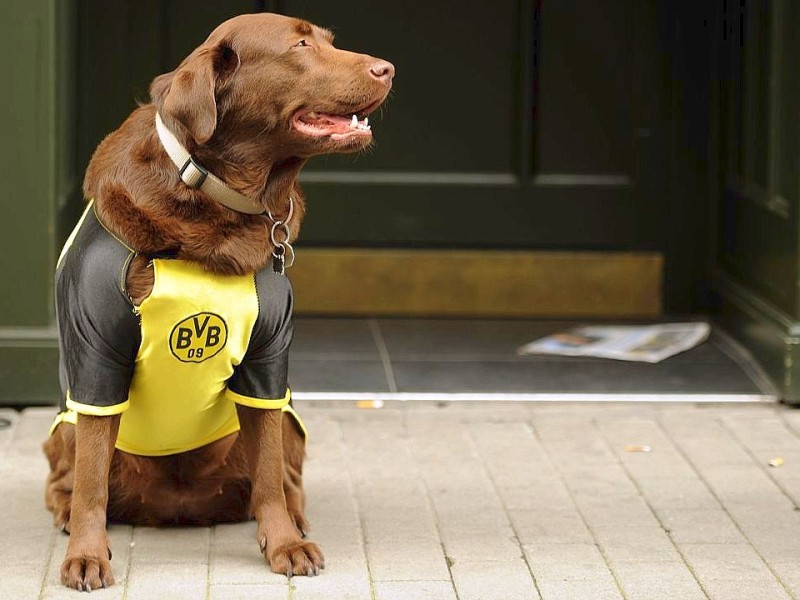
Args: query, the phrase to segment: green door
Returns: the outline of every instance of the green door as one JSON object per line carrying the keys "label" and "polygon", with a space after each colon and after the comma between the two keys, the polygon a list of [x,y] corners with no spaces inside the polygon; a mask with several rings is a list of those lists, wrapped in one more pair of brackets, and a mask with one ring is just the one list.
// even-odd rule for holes
{"label": "green door", "polygon": [[336,245],[496,248],[660,250],[658,223],[663,212],[658,161],[658,92],[655,11],[634,0],[603,2],[568,0],[548,3],[501,0],[488,4],[480,0],[423,3],[355,1],[344,12],[339,4],[320,0],[286,0],[280,8],[334,28],[339,44],[393,60],[397,68],[394,94],[373,127],[378,142],[375,151],[356,160],[350,156],[316,159],[303,174],[313,211],[304,233],[305,242]]}
{"label": "green door", "polygon": [[[503,251],[509,285],[526,281],[515,270],[515,256],[534,267],[526,279],[543,291],[559,288],[565,259],[578,284],[565,298],[591,297],[580,285],[593,278],[608,290],[626,290],[625,278],[648,296],[649,315],[661,310],[661,257],[665,262],[667,308],[693,309],[692,286],[680,284],[681,272],[701,273],[690,236],[675,238],[669,231],[692,195],[667,193],[670,147],[669,55],[684,42],[673,35],[674,11],[670,2],[562,0],[555,2],[516,0],[411,3],[356,0],[345,4],[319,0],[197,2],[186,0],[67,0],[60,2],[15,3],[26,10],[46,10],[43,51],[49,73],[58,75],[48,88],[52,101],[42,109],[53,137],[48,172],[42,207],[23,218],[40,220],[25,229],[47,239],[44,247],[32,245],[32,259],[14,267],[41,274],[29,301],[11,301],[4,326],[32,325],[35,332],[0,331],[0,338],[20,356],[31,335],[50,350],[45,362],[51,366],[55,342],[51,311],[50,272],[59,247],[80,211],[82,173],[97,143],[141,101],[148,101],[147,86],[155,75],[170,70],[221,21],[238,13],[268,10],[304,17],[334,30],[340,47],[363,51],[393,61],[397,68],[395,89],[386,108],[372,119],[377,141],[376,149],[363,156],[333,156],[313,160],[301,178],[311,203],[300,250],[418,251],[445,258],[434,266],[455,278],[468,262],[459,252],[493,253]],[[24,16],[7,22],[6,29],[18,29],[20,56],[34,52]],[[619,271],[605,267],[620,257],[645,257],[646,268]],[[477,270],[476,286],[493,287],[484,280],[495,271]],[[25,169],[35,169],[34,151],[26,153]],[[557,265],[539,279],[538,266]],[[36,105],[17,97],[22,112]],[[569,257],[591,257],[576,268]]]}
{"label": "green door", "polygon": [[800,403],[800,294],[800,161],[800,115],[797,110],[797,99],[800,92],[800,44],[795,28],[800,21],[800,4],[789,0],[761,1],[749,0],[725,5],[720,52],[720,163],[718,184],[721,191],[715,260],[715,280],[722,299],[723,314],[730,329],[751,348],[781,390],[785,401]]}

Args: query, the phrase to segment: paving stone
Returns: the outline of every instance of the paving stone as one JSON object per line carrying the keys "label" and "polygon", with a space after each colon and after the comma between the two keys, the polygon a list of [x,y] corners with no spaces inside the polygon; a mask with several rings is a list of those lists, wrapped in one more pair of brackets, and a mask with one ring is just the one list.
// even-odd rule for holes
{"label": "paving stone", "polygon": [[[770,405],[743,408],[623,406],[525,406],[502,411],[494,405],[438,408],[408,405],[382,412],[309,403],[301,408],[312,431],[304,476],[313,538],[325,551],[328,568],[317,578],[295,577],[290,584],[284,576],[271,573],[255,542],[256,522],[190,529],[109,528],[117,586],[93,594],[99,598],[206,598],[223,600],[248,597],[307,599],[456,598],[456,585],[460,598],[538,598],[527,565],[533,570],[544,599],[622,598],[616,582],[624,588],[626,600],[692,599],[704,597],[694,572],[711,598],[783,598],[800,596],[800,511],[795,510],[800,492],[800,412]],[[40,448],[55,411],[34,409],[22,412],[12,433],[0,431],[0,523],[4,536],[0,551],[0,598],[68,598],[76,594],[60,585],[58,572],[69,537],[57,533],[42,501],[47,465]],[[651,443],[653,453],[624,453],[619,449],[626,443]],[[778,470],[765,467],[765,459],[779,451],[788,462]]]}
{"label": "paving stone", "polygon": [[46,407],[33,407],[22,410],[19,414],[19,418],[14,436],[14,447],[17,452],[34,454],[34,452],[41,453],[41,445],[45,440],[57,412],[56,408]]}
{"label": "paving stone", "polygon": [[547,452],[557,469],[562,470],[575,466],[584,468],[596,466],[606,467],[610,465],[615,465],[616,461],[614,456],[609,450],[605,441],[592,428],[585,433],[573,433],[572,435],[555,440],[548,440],[543,442]]}
{"label": "paving stone", "polygon": [[747,451],[719,421],[715,419],[700,418],[693,422],[685,421],[676,421],[662,417],[661,421],[671,438],[695,466],[705,467],[716,466],[737,466],[751,464],[752,460]]}
{"label": "paving stone", "polygon": [[[257,544],[252,544],[245,547],[238,547],[234,545],[217,546],[212,549],[210,564],[210,576],[209,580],[212,585],[219,584],[276,584],[285,583],[286,579],[284,575],[272,573],[266,560],[260,553]],[[139,567],[137,564],[133,570],[137,572]]]}
{"label": "paving stone", "polygon": [[501,487],[507,486],[511,487],[543,479],[556,480],[556,474],[542,445],[536,438],[530,426],[522,421],[498,424],[484,423],[470,424],[469,432],[491,473],[496,484]]}
{"label": "paving stone", "polygon": [[613,567],[627,600],[706,600],[706,595],[685,564],[681,562],[643,562],[615,561]]}
{"label": "paving stone", "polygon": [[[408,486],[397,486],[397,480],[392,479],[364,482],[354,487],[358,497],[358,505],[361,510],[386,509],[393,510],[411,508],[428,512],[427,492],[423,483],[419,478],[419,474],[414,471],[412,480]],[[404,473],[407,477],[412,474]]]}
{"label": "paving stone", "polygon": [[433,515],[430,515],[426,506],[421,507],[413,506],[395,507],[366,508],[362,506],[362,515],[367,541],[381,539],[389,539],[395,541],[415,542],[438,541],[439,537]]}
{"label": "paving stone", "polygon": [[53,540],[57,533],[50,523],[40,523],[39,527],[35,529],[26,527],[25,528],[15,527],[3,531],[0,546],[0,565],[6,568],[29,565],[46,567]]}
{"label": "paving stone", "polygon": [[587,528],[581,515],[576,509],[554,510],[534,510],[513,510],[509,512],[513,528],[521,544],[552,543],[593,543],[593,537]]}
{"label": "paving stone", "polygon": [[695,544],[686,544],[678,546],[687,562],[703,586],[709,581],[759,581],[766,582],[773,581],[774,577],[761,559],[749,545]]}
{"label": "paving stone", "polygon": [[293,592],[292,596],[293,600],[329,600],[333,598],[340,600],[364,600],[370,598],[370,581],[366,563],[362,560],[342,560],[329,563],[326,562],[326,567],[318,577],[292,577]]}
{"label": "paving stone", "polygon": [[10,422],[9,426],[0,429],[0,460],[4,456],[12,441],[18,420],[18,414],[16,411],[9,409],[0,409],[0,419],[4,419]]}
{"label": "paving stone", "polygon": [[666,510],[658,511],[658,515],[669,532],[670,536],[675,543],[682,544],[704,543],[709,544],[742,544],[747,542],[728,514],[723,509],[682,509],[680,510]]}
{"label": "paving stone", "polygon": [[[22,536],[32,535],[36,537],[43,535],[47,535],[56,531],[53,525],[53,516],[45,507],[44,493],[45,479],[44,475],[31,478],[27,476],[6,473],[0,475],[0,498],[2,498],[2,509],[0,513],[0,528],[3,532],[4,537],[14,538],[18,532]],[[3,555],[3,548],[0,546],[0,562]]]}
{"label": "paving stone", "polygon": [[789,506],[791,504],[773,480],[769,477],[758,467],[752,463],[748,465],[727,465],[710,467],[702,470],[702,476],[717,497],[725,503],[748,504],[755,506],[777,505],[782,504]]}
{"label": "paving stone", "polygon": [[[529,480],[526,475],[520,473],[513,477],[506,483],[498,483],[496,489],[505,507],[510,510],[519,509],[535,509],[555,511],[569,509],[574,507],[574,503],[563,481],[559,479],[539,479],[532,476]],[[493,472],[493,477],[497,478]]]}
{"label": "paving stone", "polygon": [[786,557],[791,556],[797,557],[800,561],[800,527],[793,528],[772,528],[753,530],[749,530],[745,529],[750,544],[755,547],[761,556],[768,562],[772,562],[779,561]]}
{"label": "paving stone", "polygon": [[214,585],[210,586],[210,600],[252,600],[257,598],[259,600],[286,600],[289,596],[289,588],[288,584],[263,585],[251,584],[241,584],[239,585]]}
{"label": "paving stone", "polygon": [[[157,563],[161,564],[176,563],[187,563],[191,564],[208,563],[210,535],[211,529],[206,527],[198,528],[171,528],[139,527],[134,530],[133,539],[134,545],[131,550],[131,558],[134,564],[143,563]],[[256,544],[248,544],[252,549]]]}
{"label": "paving stone", "polygon": [[720,509],[720,504],[706,484],[695,475],[687,477],[651,478],[646,477],[636,478],[637,483],[649,505],[658,510],[715,509]]}
{"label": "paving stone", "polygon": [[800,477],[795,477],[791,478],[776,478],[781,488],[789,498],[793,504],[796,510],[800,510]]}
{"label": "paving stone", "polygon": [[[756,463],[766,470],[769,476],[778,482],[782,482],[786,480],[795,480],[800,479],[800,440],[798,440],[798,446],[791,449],[784,448],[772,449],[758,449],[752,450]],[[778,457],[784,461],[780,466],[774,467],[770,465],[770,461]]]}
{"label": "paving stone", "polygon": [[786,590],[776,581],[771,581],[765,582],[759,581],[755,582],[751,581],[710,581],[705,584],[705,587],[711,600],[753,600],[757,598],[759,600],[790,600],[791,597],[787,594]]}
{"label": "paving stone", "polygon": [[156,598],[169,598],[169,600],[195,600],[206,596],[208,580],[208,566],[204,564],[195,565],[187,564],[157,564],[143,563],[138,565],[132,570],[127,587],[126,600],[152,600]]}
{"label": "paving stone", "polygon": [[537,582],[541,580],[559,581],[576,580],[595,580],[602,581],[611,573],[596,545],[592,544],[564,544],[539,543],[524,545],[527,561]]}
{"label": "paving stone", "polygon": [[[537,438],[544,444],[555,443],[560,443],[565,440],[572,440],[572,444],[579,449],[583,448],[581,441],[593,435],[594,429],[593,420],[596,415],[589,412],[567,410],[562,412],[556,407],[550,410],[544,408],[535,412],[531,421]],[[601,451],[604,447],[598,446]]]}
{"label": "paving stone", "polygon": [[504,561],[516,559],[522,556],[523,552],[512,529],[508,527],[496,529],[476,529],[468,528],[456,528],[442,531],[444,546],[447,557],[457,561]]}
{"label": "paving stone", "polygon": [[[449,581],[424,581],[402,582],[376,582],[374,586],[375,594],[375,600],[456,600],[457,597],[453,588],[453,583]],[[369,596],[362,596],[357,599],[362,600]]]}
{"label": "paving stone", "polygon": [[[309,515],[312,527],[307,539],[317,544],[321,549],[325,557],[333,560],[340,556],[351,558],[364,556],[364,545],[362,529],[359,524],[346,521],[338,523],[319,518],[313,518],[313,514]],[[257,546],[254,540],[252,546],[247,544],[246,549],[254,548],[257,552]]]}
{"label": "paving stone", "polygon": [[[77,592],[60,584],[45,587],[41,597],[37,596],[1,596],[4,598],[16,598],[20,600],[27,598],[40,598],[40,600],[75,600]],[[92,600],[121,600],[125,597],[126,587],[118,582],[109,588],[103,588],[91,591],[91,596]]]}
{"label": "paving stone", "polygon": [[576,496],[580,510],[590,527],[622,528],[629,527],[660,527],[659,523],[652,510],[640,496],[628,494],[607,496],[599,495],[594,496],[584,495]]}
{"label": "paving stone", "polygon": [[739,526],[747,532],[769,529],[786,529],[794,532],[800,523],[800,512],[784,497],[775,496],[760,503],[748,503],[725,502],[725,509]]}
{"label": "paving stone", "polygon": [[[65,534],[59,534],[55,536],[51,545],[50,558],[45,577],[44,586],[61,587],[60,576],[61,566],[65,557],[69,536]],[[111,562],[112,569],[116,582],[123,588],[128,572],[128,563],[127,554],[124,561],[119,561],[115,552]]]}
{"label": "paving stone", "polygon": [[445,580],[450,578],[444,551],[439,541],[427,542],[398,543],[394,540],[387,539],[377,536],[376,542],[367,544],[367,553],[372,579],[378,581]]}
{"label": "paving stone", "polygon": [[540,598],[539,594],[526,563],[520,559],[515,561],[503,562],[456,562],[452,567],[452,574],[459,600],[532,600]]}
{"label": "paving stone", "polygon": [[443,530],[462,529],[466,528],[496,531],[507,529],[509,525],[508,515],[492,493],[486,493],[473,498],[465,494],[458,500],[443,499],[441,494],[432,494],[436,511],[436,516],[439,528]]}
{"label": "paving stone", "polygon": [[620,465],[610,463],[606,465],[593,467],[580,464],[576,465],[568,463],[563,465],[558,465],[562,472],[562,476],[573,495],[574,500],[578,503],[587,499],[601,498],[612,498],[622,496],[639,496],[638,490]]}
{"label": "paving stone", "polygon": [[800,598],[800,561],[797,560],[797,557],[783,556],[780,560],[770,563],[770,567],[784,585],[795,598]]}
{"label": "paving stone", "polygon": [[25,565],[20,564],[16,565],[10,565],[6,563],[0,563],[0,598],[14,600],[19,599],[38,598],[41,591],[45,568],[43,564],[41,566]]}
{"label": "paving stone", "polygon": [[622,600],[623,597],[613,579],[609,576],[603,579],[581,580],[542,580],[537,583],[543,600]]}
{"label": "paving stone", "polygon": [[785,421],[776,415],[766,415],[754,418],[752,415],[747,417],[734,416],[728,417],[723,417],[722,421],[744,447],[751,451],[762,450],[770,452],[779,452],[792,449],[800,449],[800,439],[787,425]]}
{"label": "paving stone", "polygon": [[216,525],[212,530],[210,543],[214,546],[237,545],[241,547],[257,548],[256,536],[257,528],[255,520],[238,523],[228,523]]}
{"label": "paving stone", "polygon": [[796,436],[800,437],[800,412],[792,409],[788,409],[780,411],[777,416],[787,424],[787,426]]}
{"label": "paving stone", "polygon": [[611,528],[601,527],[594,530],[595,536],[605,557],[612,562],[621,561],[637,561],[650,562],[679,560],[680,557],[665,531],[659,527],[641,527]]}
{"label": "paving stone", "polygon": [[[632,419],[622,420],[598,419],[597,428],[606,439],[616,457],[624,466],[627,472],[634,478],[644,477],[655,478],[667,477],[672,478],[693,476],[694,472],[691,466],[682,456],[654,419]],[[645,446],[652,448],[650,452],[626,452],[625,448],[632,445]]]}

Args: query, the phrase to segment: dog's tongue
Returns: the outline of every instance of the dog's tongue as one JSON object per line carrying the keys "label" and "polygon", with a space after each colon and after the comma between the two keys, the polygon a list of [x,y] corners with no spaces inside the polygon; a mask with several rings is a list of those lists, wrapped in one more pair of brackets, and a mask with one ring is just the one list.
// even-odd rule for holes
{"label": "dog's tongue", "polygon": [[298,121],[298,125],[302,125],[304,129],[308,128],[308,133],[324,134],[347,133],[353,130],[369,131],[370,129],[367,118],[360,122],[355,114],[350,117],[327,113],[323,113],[312,111],[299,117]]}

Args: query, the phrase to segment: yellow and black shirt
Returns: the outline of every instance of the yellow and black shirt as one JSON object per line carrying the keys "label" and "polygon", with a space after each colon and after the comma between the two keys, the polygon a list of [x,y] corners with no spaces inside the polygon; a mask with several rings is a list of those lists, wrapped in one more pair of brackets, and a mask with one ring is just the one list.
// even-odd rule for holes
{"label": "yellow and black shirt", "polygon": [[135,307],[126,292],[126,272],[135,253],[104,228],[90,203],[61,253],[56,274],[56,303],[60,350],[60,380],[63,394],[62,409],[53,427],[62,421],[76,422],[77,414],[108,415],[123,413],[116,447],[134,454],[157,456],[187,451],[208,444],[239,429],[235,403],[257,408],[280,409],[292,413],[305,433],[302,422],[291,407],[287,381],[288,351],[292,336],[292,290],[287,278],[268,269],[242,277],[208,273],[198,263],[168,258],[153,259],[154,285],[151,296]]}

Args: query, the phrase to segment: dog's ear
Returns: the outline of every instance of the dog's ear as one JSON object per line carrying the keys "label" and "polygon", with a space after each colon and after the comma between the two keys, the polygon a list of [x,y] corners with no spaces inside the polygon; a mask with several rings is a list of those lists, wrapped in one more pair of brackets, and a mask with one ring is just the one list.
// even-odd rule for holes
{"label": "dog's ear", "polygon": [[183,61],[176,70],[156,77],[150,87],[151,98],[157,110],[167,124],[177,121],[197,144],[204,144],[213,136],[217,122],[217,93],[239,66],[239,57],[227,43],[222,42],[212,45],[204,45],[198,48]]}

